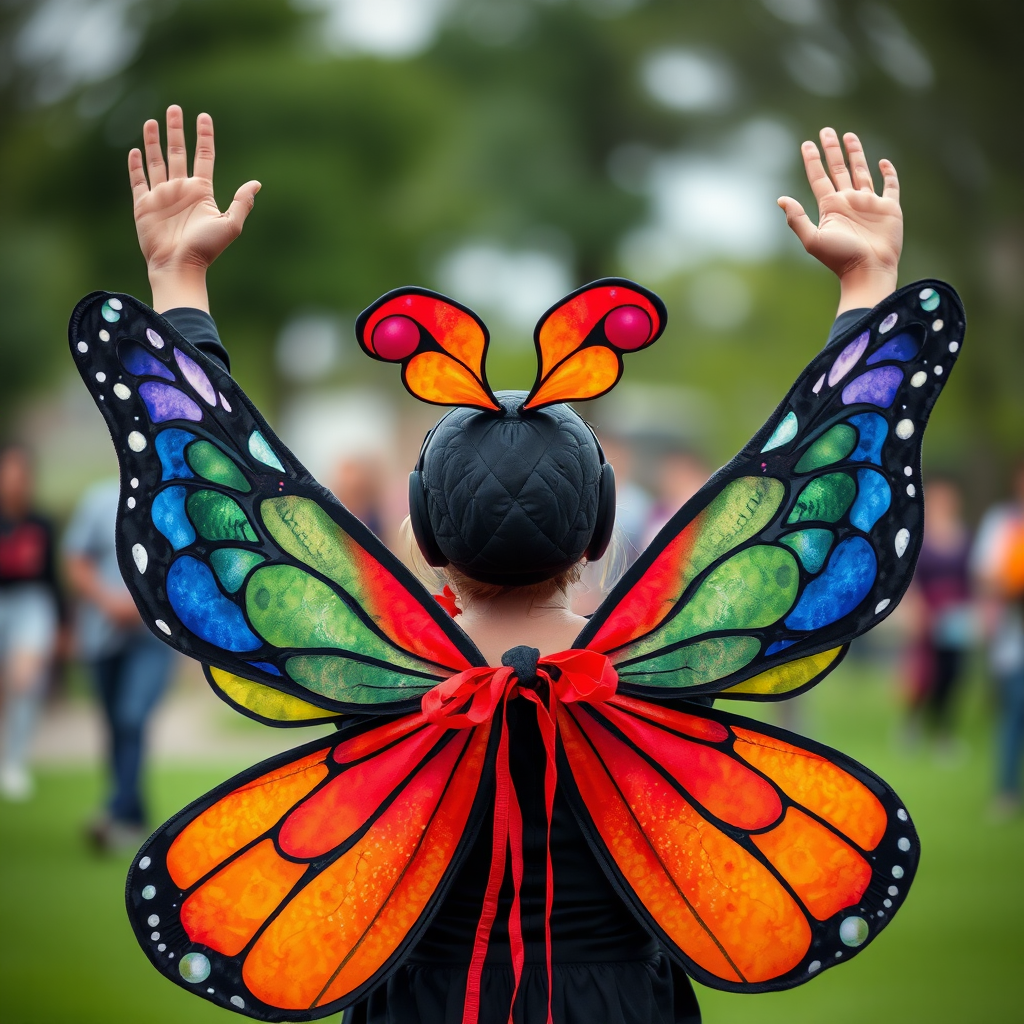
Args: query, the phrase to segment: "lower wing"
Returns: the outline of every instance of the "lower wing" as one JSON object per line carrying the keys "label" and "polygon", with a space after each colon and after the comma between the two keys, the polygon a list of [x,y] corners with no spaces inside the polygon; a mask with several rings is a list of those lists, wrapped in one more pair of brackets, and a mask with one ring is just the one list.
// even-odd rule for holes
{"label": "lower wing", "polygon": [[137,856],[127,879],[126,904],[138,941],[155,966],[169,979],[213,1002],[259,1020],[298,1021],[323,1017],[359,999],[396,967],[425,926],[453,877],[484,810],[482,778],[489,759],[490,729],[448,730],[427,723],[417,714],[344,731],[338,739],[320,739],[258,765],[196,801],[157,831]]}
{"label": "lower wing", "polygon": [[573,780],[567,787],[582,825],[601,862],[634,911],[696,980],[717,989],[755,992],[793,987],[856,954],[887,925],[905,898],[920,856],[917,834],[897,795],[877,776],[835,750],[757,722],[713,710],[686,713],[627,697],[618,697],[604,705],[564,705],[558,710],[561,750]]}

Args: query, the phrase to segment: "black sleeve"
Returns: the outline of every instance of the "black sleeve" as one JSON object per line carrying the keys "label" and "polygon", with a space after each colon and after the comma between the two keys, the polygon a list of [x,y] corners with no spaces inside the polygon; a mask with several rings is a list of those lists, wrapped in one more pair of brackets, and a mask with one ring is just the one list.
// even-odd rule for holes
{"label": "black sleeve", "polygon": [[847,310],[837,316],[831,328],[828,338],[828,343],[830,343],[863,316],[870,311],[868,307]]}
{"label": "black sleeve", "polygon": [[215,322],[210,314],[200,309],[189,307],[179,307],[163,312],[163,316],[178,332],[203,353],[217,361],[230,373],[230,361],[227,351],[220,338]]}

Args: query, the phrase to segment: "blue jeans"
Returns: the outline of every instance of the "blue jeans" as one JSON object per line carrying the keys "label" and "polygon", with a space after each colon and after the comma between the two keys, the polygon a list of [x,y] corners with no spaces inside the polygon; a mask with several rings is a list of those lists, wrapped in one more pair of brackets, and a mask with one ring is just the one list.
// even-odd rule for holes
{"label": "blue jeans", "polygon": [[92,665],[96,686],[108,724],[113,791],[108,806],[112,819],[131,824],[143,824],[145,817],[140,785],[146,724],[168,682],[173,656],[172,650],[151,635],[141,633],[131,638],[117,653],[95,660]]}
{"label": "blue jeans", "polygon": [[997,769],[998,793],[1019,797],[1021,792],[1021,764],[1024,753],[1024,666],[1015,671],[999,676],[999,721],[997,725],[998,756]]}

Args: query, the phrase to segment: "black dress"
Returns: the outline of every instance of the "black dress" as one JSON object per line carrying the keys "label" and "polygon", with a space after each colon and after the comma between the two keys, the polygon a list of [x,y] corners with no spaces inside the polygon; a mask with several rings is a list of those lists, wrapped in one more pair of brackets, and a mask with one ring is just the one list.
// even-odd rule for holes
{"label": "black dress", "polygon": [[[552,1014],[555,1024],[700,1024],[700,1014],[689,980],[629,911],[598,864],[561,789],[556,795],[551,834],[554,892],[551,920],[553,973]],[[461,1024],[469,963],[491,860],[492,833],[490,816],[485,821],[465,863],[427,931],[400,968],[363,1001],[345,1010],[344,1024]],[[513,1017],[515,1024],[543,1024],[548,1013],[544,934],[546,829],[543,795],[545,757],[533,704],[519,697],[508,704],[511,772],[523,815],[524,876],[521,891],[521,914],[526,959]],[[507,867],[482,979],[480,1024],[507,1024],[513,985],[508,923],[512,902],[511,872]]]}

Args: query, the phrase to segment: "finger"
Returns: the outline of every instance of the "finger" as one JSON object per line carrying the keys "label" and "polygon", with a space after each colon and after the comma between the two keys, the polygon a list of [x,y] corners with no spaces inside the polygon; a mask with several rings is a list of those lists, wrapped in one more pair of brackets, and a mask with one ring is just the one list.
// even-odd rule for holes
{"label": "finger", "polygon": [[853,133],[846,133],[843,137],[854,187],[860,190],[874,192],[874,184],[870,170],[863,147],[857,135]]}
{"label": "finger", "polygon": [[160,134],[158,121],[151,119],[145,122],[143,129],[143,135],[147,168],[151,188],[167,180],[167,174],[162,151],[160,145]]}
{"label": "finger", "polygon": [[823,166],[819,152],[815,142],[807,141],[802,144],[801,151],[809,185],[816,200],[820,201],[825,197],[835,192],[834,186]]}
{"label": "finger", "polygon": [[149,192],[149,188],[145,173],[141,151],[137,148],[132,148],[128,155],[128,168],[130,185],[134,201],[138,200],[141,196]]}
{"label": "finger", "polygon": [[166,116],[167,132],[167,154],[168,174],[169,178],[183,178],[188,176],[187,155],[183,123],[183,113],[181,107],[175,104],[168,107]]}
{"label": "finger", "polygon": [[879,166],[883,180],[883,197],[889,199],[899,202],[900,194],[899,182],[895,166],[888,159],[883,159],[879,161]]}
{"label": "finger", "polygon": [[786,214],[787,224],[791,228],[805,248],[809,246],[816,231],[816,227],[807,215],[802,206],[797,200],[789,197],[780,197],[777,202]]}
{"label": "finger", "polygon": [[208,113],[200,113],[197,118],[197,127],[196,146],[193,170],[194,177],[212,180],[213,176],[215,156],[213,120]]}
{"label": "finger", "polygon": [[821,130],[820,137],[826,163],[837,190],[845,190],[852,189],[852,184],[838,136],[834,129],[826,127]]}
{"label": "finger", "polygon": [[244,222],[253,208],[256,194],[261,188],[261,182],[253,180],[242,185],[236,192],[233,200],[225,214],[236,236],[241,232]]}

